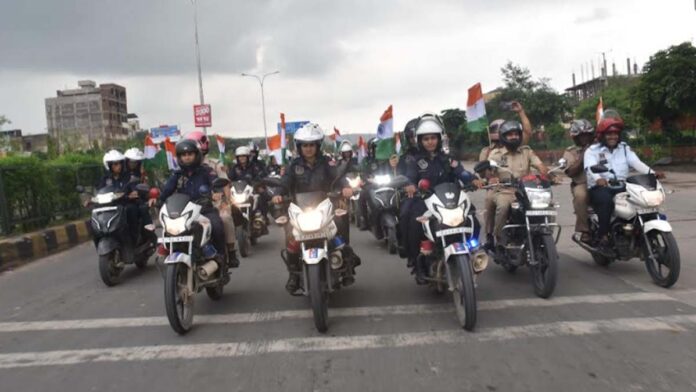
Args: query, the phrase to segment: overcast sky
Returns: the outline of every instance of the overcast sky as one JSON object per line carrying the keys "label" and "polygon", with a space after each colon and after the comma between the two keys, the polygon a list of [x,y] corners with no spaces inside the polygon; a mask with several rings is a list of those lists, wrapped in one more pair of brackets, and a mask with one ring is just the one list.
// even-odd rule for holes
{"label": "overcast sky", "polygon": [[[273,132],[281,110],[289,120],[311,119],[329,131],[334,125],[344,132],[374,132],[383,109],[393,103],[396,128],[421,112],[466,106],[467,87],[481,81],[485,92],[501,85],[500,68],[508,59],[529,68],[535,77],[550,77],[552,86],[560,91],[570,86],[573,70],[580,81],[580,65],[595,61],[595,74],[601,51],[606,51],[609,64],[614,59],[621,74],[626,72],[626,56],[642,65],[653,52],[696,37],[696,13],[693,0],[650,1],[646,0],[545,0],[359,1],[259,0],[253,1],[199,0],[199,25],[205,98],[212,105],[214,132],[229,136],[263,136],[259,83],[240,76],[242,72],[256,73],[280,70],[280,74],[267,78],[265,91],[269,131]],[[138,113],[143,127],[178,123],[185,131],[193,128],[192,106],[198,99],[193,32],[193,9],[189,0],[0,0],[0,112],[13,121],[7,128],[21,128],[26,133],[46,132],[44,98],[55,95],[56,89],[73,88],[80,79],[119,83],[127,88],[129,112]]]}

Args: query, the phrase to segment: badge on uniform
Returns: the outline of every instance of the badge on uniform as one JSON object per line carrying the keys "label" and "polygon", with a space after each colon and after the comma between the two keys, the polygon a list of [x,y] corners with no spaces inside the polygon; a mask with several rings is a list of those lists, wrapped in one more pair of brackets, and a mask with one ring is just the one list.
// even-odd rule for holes
{"label": "badge on uniform", "polygon": [[417,163],[418,167],[422,170],[424,170],[428,168],[428,163],[426,160],[422,159],[421,159],[417,161]]}
{"label": "badge on uniform", "polygon": [[298,175],[302,175],[304,172],[304,168],[305,167],[297,165],[299,166],[295,166],[295,174]]}

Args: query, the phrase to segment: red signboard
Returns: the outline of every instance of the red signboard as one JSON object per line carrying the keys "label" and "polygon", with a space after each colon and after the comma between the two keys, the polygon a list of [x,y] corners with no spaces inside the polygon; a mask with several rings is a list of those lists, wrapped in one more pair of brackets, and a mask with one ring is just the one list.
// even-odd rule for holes
{"label": "red signboard", "polygon": [[195,127],[212,127],[212,121],[211,106],[208,104],[204,104],[202,105],[194,105],[194,117]]}

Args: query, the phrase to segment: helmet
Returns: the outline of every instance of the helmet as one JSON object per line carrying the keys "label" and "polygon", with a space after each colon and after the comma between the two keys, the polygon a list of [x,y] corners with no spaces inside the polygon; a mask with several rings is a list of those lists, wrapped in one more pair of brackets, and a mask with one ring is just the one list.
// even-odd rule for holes
{"label": "helmet", "polygon": [[144,155],[142,151],[141,151],[137,148],[134,147],[127,150],[126,150],[124,155],[125,159],[132,161],[141,161],[144,159]]}
{"label": "helmet", "polygon": [[368,156],[373,157],[374,157],[376,153],[376,149],[378,141],[378,139],[374,137],[370,139],[369,139],[367,143]]}
{"label": "helmet", "polygon": [[252,140],[249,144],[250,151],[258,153],[259,149],[259,147],[257,143],[253,141]]}
{"label": "helmet", "polygon": [[298,130],[295,134],[294,139],[298,153],[301,154],[301,144],[307,144],[312,143],[316,144],[318,149],[320,148],[324,138],[324,132],[318,124],[312,123],[307,123]]}
{"label": "helmet", "polygon": [[497,119],[493,121],[492,121],[489,126],[489,133],[493,134],[497,134],[499,131],[500,126],[506,121],[502,119]]}
{"label": "helmet", "polygon": [[610,132],[619,132],[623,130],[625,125],[623,120],[617,111],[613,109],[607,109],[603,114],[598,123],[596,130],[599,138],[605,133]]}
{"label": "helmet", "polygon": [[122,153],[117,150],[110,150],[104,155],[103,160],[103,164],[106,170],[110,170],[111,164],[118,162],[120,162],[123,166],[124,160],[125,162],[125,157]]}
{"label": "helmet", "polygon": [[582,134],[594,134],[594,128],[588,120],[584,119],[579,119],[571,122],[571,124],[569,132],[572,137],[576,137]]}
{"label": "helmet", "polygon": [[416,127],[416,132],[418,147],[422,150],[422,136],[430,134],[434,134],[438,136],[438,142],[437,151],[441,150],[444,131],[444,126],[442,121],[438,115],[430,113],[424,113],[419,119],[418,123]]}
{"label": "helmet", "polygon": [[347,140],[342,142],[339,149],[340,153],[349,152],[353,152],[352,144]]}
{"label": "helmet", "polygon": [[249,147],[245,146],[239,146],[241,147],[237,147],[235,151],[235,156],[249,156],[251,151]]}
{"label": "helmet", "polygon": [[[520,146],[521,142],[522,132],[523,128],[521,122],[513,120],[508,120],[503,123],[499,128],[498,132],[499,134],[500,142],[505,146],[512,149],[515,149]],[[513,132],[518,132],[520,137],[517,141],[508,141],[508,135]]]}
{"label": "helmet", "polygon": [[199,145],[200,150],[203,155],[208,154],[209,150],[209,140],[206,134],[201,131],[195,130],[189,132],[185,135],[185,139],[190,140],[196,141]]}
{"label": "helmet", "polygon": [[[185,169],[189,168],[193,168],[199,166],[202,160],[202,154],[200,150],[199,145],[196,141],[189,139],[184,139],[176,144],[176,155],[178,166]],[[181,155],[187,152],[192,152],[196,154],[195,160],[190,164],[185,164],[181,159]]]}
{"label": "helmet", "polygon": [[415,118],[410,120],[409,120],[405,126],[403,131],[407,142],[410,147],[417,147],[417,143],[416,142],[413,146],[411,143],[411,139],[416,137],[416,128],[418,124],[419,120],[419,118]]}

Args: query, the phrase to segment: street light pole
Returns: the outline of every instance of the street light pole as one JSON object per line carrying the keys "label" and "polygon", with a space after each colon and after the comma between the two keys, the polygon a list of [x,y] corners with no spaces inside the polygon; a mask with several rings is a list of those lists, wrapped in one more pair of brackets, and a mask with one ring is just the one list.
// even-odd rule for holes
{"label": "street light pole", "polygon": [[[197,0],[190,0],[194,8],[194,18],[195,40],[195,48],[197,64],[198,79],[200,104],[202,105],[205,103],[204,98],[202,78],[201,64],[199,43],[198,30],[197,5]],[[204,134],[207,134],[207,128],[203,127]]]}
{"label": "street light pole", "polygon": [[259,82],[261,90],[262,106],[262,112],[264,129],[265,143],[265,149],[268,154],[268,140],[266,119],[265,104],[264,86],[265,78],[272,75],[280,73],[277,71],[273,71],[275,72],[268,73],[261,76],[257,75],[242,73],[242,76],[251,77],[255,78]]}

